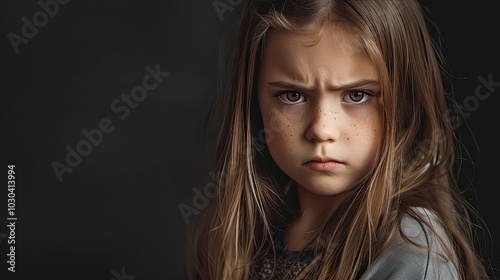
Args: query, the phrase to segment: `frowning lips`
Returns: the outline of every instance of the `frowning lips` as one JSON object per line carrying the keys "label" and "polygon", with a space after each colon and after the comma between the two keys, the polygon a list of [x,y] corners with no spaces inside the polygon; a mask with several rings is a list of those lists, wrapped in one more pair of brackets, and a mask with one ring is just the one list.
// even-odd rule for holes
{"label": "frowning lips", "polygon": [[334,171],[334,170],[339,168],[344,165],[345,165],[345,163],[329,157],[321,157],[317,156],[312,159],[304,163],[305,166],[313,170],[320,171]]}

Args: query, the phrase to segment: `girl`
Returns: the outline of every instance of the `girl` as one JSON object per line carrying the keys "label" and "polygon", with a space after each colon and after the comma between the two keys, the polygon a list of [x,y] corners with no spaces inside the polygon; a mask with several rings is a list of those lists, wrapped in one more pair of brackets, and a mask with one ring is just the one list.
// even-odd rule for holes
{"label": "girl", "polygon": [[421,9],[416,0],[297,0],[293,1],[246,1],[238,31],[219,143],[216,158],[219,181],[218,193],[196,222],[190,279],[488,279],[485,269],[474,248],[472,211],[460,195],[453,176],[454,152],[453,133],[448,114],[446,93],[440,70],[442,57],[431,41]]}

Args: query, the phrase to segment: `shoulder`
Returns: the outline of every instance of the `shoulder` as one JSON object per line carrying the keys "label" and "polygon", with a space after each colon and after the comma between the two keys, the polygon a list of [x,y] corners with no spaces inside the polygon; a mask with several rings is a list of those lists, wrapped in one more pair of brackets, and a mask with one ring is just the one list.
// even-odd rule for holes
{"label": "shoulder", "polygon": [[457,279],[457,271],[452,262],[446,254],[441,242],[449,242],[446,238],[436,216],[429,211],[423,208],[411,208],[416,216],[414,217],[407,214],[401,218],[401,231],[391,240],[389,244],[379,256],[372,263],[360,279],[428,279]]}

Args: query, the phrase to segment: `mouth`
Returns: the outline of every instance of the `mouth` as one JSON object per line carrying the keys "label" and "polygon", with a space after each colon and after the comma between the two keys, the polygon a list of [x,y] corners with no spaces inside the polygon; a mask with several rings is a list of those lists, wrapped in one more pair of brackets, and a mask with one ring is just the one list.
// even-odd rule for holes
{"label": "mouth", "polygon": [[326,172],[333,171],[339,168],[344,165],[346,164],[342,162],[332,158],[326,157],[314,157],[313,159],[308,161],[304,163],[305,166],[313,170]]}

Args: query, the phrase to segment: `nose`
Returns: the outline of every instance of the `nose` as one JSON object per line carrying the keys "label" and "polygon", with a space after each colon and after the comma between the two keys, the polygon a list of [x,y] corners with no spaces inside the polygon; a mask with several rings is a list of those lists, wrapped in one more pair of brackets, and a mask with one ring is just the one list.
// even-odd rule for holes
{"label": "nose", "polygon": [[339,117],[335,109],[331,106],[318,106],[312,111],[309,123],[307,127],[306,134],[306,140],[314,142],[332,142],[338,140],[339,136],[339,126],[341,123],[338,117]]}

